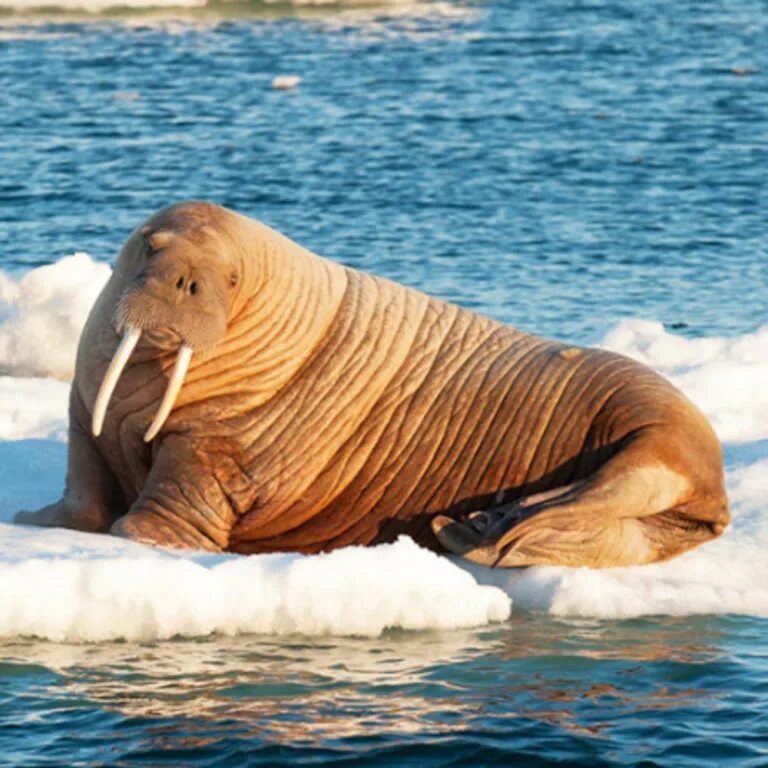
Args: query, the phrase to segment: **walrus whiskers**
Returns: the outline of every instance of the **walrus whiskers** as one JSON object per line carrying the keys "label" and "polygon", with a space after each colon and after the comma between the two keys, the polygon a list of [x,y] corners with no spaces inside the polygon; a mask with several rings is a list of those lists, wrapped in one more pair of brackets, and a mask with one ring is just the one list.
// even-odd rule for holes
{"label": "walrus whiskers", "polygon": [[141,329],[129,325],[108,367],[101,384],[96,399],[92,416],[92,432],[97,438],[101,433],[108,404],[118,381],[141,335]]}
{"label": "walrus whiskers", "polygon": [[180,349],[167,387],[162,401],[152,423],[144,436],[144,441],[149,442],[157,435],[171,411],[182,385],[190,363],[193,351],[188,345],[182,345]]}

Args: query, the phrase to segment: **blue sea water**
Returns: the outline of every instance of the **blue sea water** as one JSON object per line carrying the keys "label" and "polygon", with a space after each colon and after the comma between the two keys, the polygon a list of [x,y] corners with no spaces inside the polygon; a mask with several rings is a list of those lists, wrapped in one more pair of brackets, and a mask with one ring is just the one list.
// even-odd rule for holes
{"label": "blue sea water", "polygon": [[[660,2],[490,0],[364,9],[221,6],[200,11],[81,16],[52,11],[44,18],[8,12],[0,21],[0,269],[18,274],[79,249],[110,262],[131,229],[160,205],[186,198],[212,199],[264,220],[320,253],[434,293],[540,334],[590,343],[624,316],[658,319],[685,336],[746,333],[765,321],[768,298],[768,7],[757,0]],[[76,646],[29,640],[4,641],[0,653],[0,765],[573,765],[768,766],[768,620],[745,616],[655,617],[625,621],[569,620],[517,611],[503,626],[451,632],[390,632],[377,640],[246,637]],[[303,78],[292,93],[271,88],[272,78],[286,74]]]}

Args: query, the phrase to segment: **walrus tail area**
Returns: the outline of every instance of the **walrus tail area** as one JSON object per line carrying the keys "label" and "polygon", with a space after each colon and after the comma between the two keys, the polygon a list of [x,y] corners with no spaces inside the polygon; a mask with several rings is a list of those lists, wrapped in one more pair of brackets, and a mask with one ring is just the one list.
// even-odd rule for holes
{"label": "walrus tail area", "polygon": [[[681,466],[679,460],[664,462],[666,456],[680,457],[680,451],[669,450],[670,436],[651,428],[636,434],[617,454],[590,476],[578,482],[526,497],[489,510],[473,513],[459,520],[440,515],[432,521],[433,531],[442,545],[450,551],[474,562],[495,567],[542,565],[588,566],[601,568],[645,564],[670,558],[720,535],[729,522],[727,498],[722,487],[708,488],[702,478],[712,476],[707,466],[697,466],[695,450],[689,450],[689,466]],[[715,459],[703,445],[699,463],[706,465]],[[662,438],[667,450],[658,449]]]}

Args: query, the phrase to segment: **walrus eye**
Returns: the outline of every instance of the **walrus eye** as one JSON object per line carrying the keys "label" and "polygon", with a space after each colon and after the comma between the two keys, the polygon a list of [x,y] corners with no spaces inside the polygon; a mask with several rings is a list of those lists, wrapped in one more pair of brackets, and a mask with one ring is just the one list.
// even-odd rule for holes
{"label": "walrus eye", "polygon": [[239,279],[237,272],[232,272],[230,276],[230,286],[234,288],[237,284]]}

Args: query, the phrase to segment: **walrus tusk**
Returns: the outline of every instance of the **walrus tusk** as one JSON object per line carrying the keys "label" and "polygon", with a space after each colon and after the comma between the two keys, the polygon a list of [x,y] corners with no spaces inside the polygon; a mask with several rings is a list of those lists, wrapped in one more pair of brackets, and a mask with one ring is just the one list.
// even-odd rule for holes
{"label": "walrus tusk", "polygon": [[149,442],[155,437],[162,427],[172,409],[182,385],[192,357],[192,348],[183,344],[179,352],[161,404],[152,423],[144,436],[144,441]]}
{"label": "walrus tusk", "polygon": [[107,369],[99,389],[94,406],[92,417],[92,434],[98,438],[101,432],[108,404],[117,383],[141,335],[141,330],[129,325]]}

